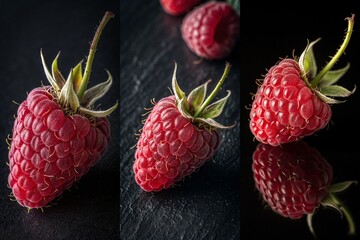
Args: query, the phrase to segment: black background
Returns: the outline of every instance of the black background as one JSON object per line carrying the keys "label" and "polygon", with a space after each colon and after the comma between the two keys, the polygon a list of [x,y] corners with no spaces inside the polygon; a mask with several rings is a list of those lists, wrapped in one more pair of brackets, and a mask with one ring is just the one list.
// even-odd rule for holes
{"label": "black background", "polygon": [[13,102],[23,102],[30,90],[47,82],[42,66],[40,56],[41,47],[49,67],[56,55],[60,50],[59,67],[63,74],[67,76],[71,68],[88,55],[89,47],[97,26],[107,10],[115,12],[115,18],[111,19],[104,30],[98,45],[98,49],[93,64],[92,74],[90,78],[89,87],[106,80],[107,75],[104,69],[108,69],[113,76],[114,83],[106,96],[99,100],[103,108],[111,107],[119,98],[119,79],[120,75],[119,62],[120,58],[119,48],[120,18],[118,1],[41,1],[1,1],[0,8],[0,28],[1,32],[0,45],[0,80],[1,84],[0,95],[0,140],[1,167],[0,184],[0,239],[13,240],[41,239],[46,240],[68,239],[90,240],[115,239],[119,238],[119,131],[119,108],[109,116],[112,129],[112,137],[109,148],[103,157],[70,191],[66,191],[62,197],[55,206],[42,210],[27,210],[9,199],[10,190],[7,186],[7,177],[9,173],[6,138],[11,130],[18,105]]}
{"label": "black background", "polygon": [[[342,68],[348,62],[352,63],[348,72],[338,83],[350,89],[359,84],[360,52],[359,48],[360,26],[360,5],[351,1],[341,1],[336,4],[319,5],[315,6],[298,2],[288,6],[276,1],[265,2],[256,6],[252,6],[249,1],[241,1],[241,32],[240,51],[241,59],[240,63],[241,75],[240,91],[241,125],[240,147],[241,151],[240,172],[240,231],[242,239],[262,239],[266,238],[275,239],[313,239],[307,227],[305,218],[294,221],[280,216],[273,212],[263,204],[257,191],[255,190],[251,167],[252,159],[252,154],[257,144],[252,138],[249,127],[249,112],[248,108],[251,103],[251,93],[255,93],[257,86],[254,80],[261,79],[268,69],[282,57],[292,57],[294,51],[296,56],[300,56],[307,43],[308,38],[311,42],[321,36],[321,41],[314,46],[314,52],[319,68],[324,67],[330,56],[334,55],[342,42],[348,25],[345,19],[355,13],[355,22],[353,35],[345,53],[333,69]],[[360,171],[359,156],[359,142],[358,138],[360,130],[357,118],[359,111],[360,94],[358,89],[345,103],[332,106],[333,112],[332,120],[328,128],[324,129],[310,137],[303,139],[311,146],[316,148],[328,161],[334,169],[334,183],[346,180],[359,180]],[[336,212],[330,209],[321,209],[314,217],[314,227],[319,239],[349,239],[346,234],[346,221]],[[357,226],[357,231],[360,231],[359,185],[355,185],[339,196],[348,206],[354,216]]]}

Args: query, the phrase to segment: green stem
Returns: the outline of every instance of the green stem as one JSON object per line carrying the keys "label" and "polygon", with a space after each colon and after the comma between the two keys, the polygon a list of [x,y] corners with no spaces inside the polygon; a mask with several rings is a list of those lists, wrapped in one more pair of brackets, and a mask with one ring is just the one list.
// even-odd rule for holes
{"label": "green stem", "polygon": [[347,220],[349,225],[349,229],[348,231],[349,235],[355,235],[356,233],[356,229],[355,224],[351,215],[350,211],[344,206],[342,207],[341,208],[341,209],[343,212]]}
{"label": "green stem", "polygon": [[319,83],[322,78],[328,71],[332,69],[332,68],[338,60],[343,53],[344,53],[347,46],[350,40],[353,30],[354,23],[354,19],[355,15],[353,13],[352,16],[345,19],[349,20],[348,21],[348,28],[346,34],[346,35],[342,44],[335,55],[333,57],[328,63],[314,78],[311,82],[311,85],[315,88]]}
{"label": "green stem", "polygon": [[313,226],[312,221],[313,223],[313,218],[314,214],[313,213],[309,213],[308,215],[307,213],[307,224],[309,228],[310,231],[314,237],[315,239],[316,237],[316,236]]}
{"label": "green stem", "polygon": [[225,69],[221,78],[214,89],[211,93],[202,104],[195,114],[194,113],[194,118],[197,118],[210,103],[216,95],[217,93],[220,89],[228,74],[230,70],[231,66],[229,63],[226,63]]}
{"label": "green stem", "polygon": [[341,202],[339,198],[334,195],[336,194],[332,194],[332,197],[336,204],[344,215],[348,223],[349,228],[348,230],[348,234],[351,235],[355,235],[356,231],[356,229],[354,221],[350,211],[349,210],[344,203]]}
{"label": "green stem", "polygon": [[107,11],[104,16],[99,25],[97,29],[92,42],[91,43],[88,57],[87,58],[86,66],[85,68],[84,75],[78,90],[77,95],[80,101],[81,101],[86,89],[87,89],[87,85],[89,81],[91,70],[91,69],[95,54],[97,45],[99,41],[102,32],[107,23],[114,15],[112,12]]}

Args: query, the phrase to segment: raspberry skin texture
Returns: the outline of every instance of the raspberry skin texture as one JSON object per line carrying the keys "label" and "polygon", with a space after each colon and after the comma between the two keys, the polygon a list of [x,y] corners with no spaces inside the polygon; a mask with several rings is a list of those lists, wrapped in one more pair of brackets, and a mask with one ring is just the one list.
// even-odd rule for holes
{"label": "raspberry skin texture", "polygon": [[234,48],[235,47],[240,30],[240,20],[239,16],[231,5],[225,2],[219,2],[212,1],[201,4],[195,8],[184,17],[181,27],[181,31],[182,37],[189,49],[199,57],[210,60],[218,60],[223,59],[229,56]]}
{"label": "raspberry skin texture", "polygon": [[199,4],[200,4],[201,0],[160,0],[160,3],[164,11],[169,14],[175,16],[179,16],[185,14],[189,11],[194,7]]}
{"label": "raspberry skin texture", "polygon": [[282,60],[277,64],[270,68],[256,93],[251,107],[250,118],[250,129],[256,139],[260,142],[276,146],[286,143],[300,140],[306,136],[311,135],[327,126],[331,118],[332,112],[329,104],[322,101],[315,93],[304,81],[301,77],[301,72],[298,63],[293,59],[286,59]]}
{"label": "raspberry skin texture", "polygon": [[89,119],[79,114],[66,114],[62,108],[54,99],[49,86],[34,88],[28,95],[26,100],[21,103],[18,109],[13,128],[12,137],[9,153],[9,160],[10,172],[8,176],[8,183],[11,189],[14,197],[20,205],[30,209],[43,207],[47,205],[62,194],[64,190],[69,188],[85,174],[99,160],[101,156],[107,149],[110,138],[110,125],[107,118],[93,118]]}
{"label": "raspberry skin texture", "polygon": [[305,215],[314,213],[320,205],[322,200],[328,195],[328,190],[333,178],[333,170],[330,164],[323,158],[319,152],[302,141],[285,144],[281,146],[272,146],[268,144],[259,143],[253,154],[253,159],[252,168],[255,185],[264,199],[274,211],[282,216],[294,219],[300,218]]}
{"label": "raspberry skin texture", "polygon": [[135,161],[133,167],[136,182],[142,189],[148,192],[155,191],[159,191],[170,187],[195,171],[208,160],[211,159],[219,147],[220,143],[220,137],[217,130],[206,130],[195,125],[187,118],[180,113],[175,104],[176,100],[175,96],[168,96],[156,103],[146,120],[137,144],[137,148],[135,154]]}

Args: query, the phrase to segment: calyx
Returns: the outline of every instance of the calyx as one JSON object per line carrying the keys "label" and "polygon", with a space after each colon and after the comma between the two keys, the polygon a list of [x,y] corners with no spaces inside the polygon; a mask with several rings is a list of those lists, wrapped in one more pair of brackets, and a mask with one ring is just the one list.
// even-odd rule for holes
{"label": "calyx", "polygon": [[307,47],[302,53],[299,59],[299,65],[302,73],[302,77],[309,87],[313,89],[317,96],[323,101],[330,104],[340,103],[345,102],[335,98],[340,97],[344,98],[353,94],[356,88],[355,86],[353,90],[349,90],[341,86],[336,84],[341,77],[343,77],[350,67],[350,62],[344,67],[340,69],[335,70],[331,70],[345,50],[350,40],[353,31],[354,21],[355,14],[345,19],[348,20],[348,26],[344,40],[342,44],[336,53],[322,70],[318,72],[317,66],[314,55],[313,51],[313,47],[316,43],[320,41],[320,38],[312,42],[308,43]]}
{"label": "calyx", "polygon": [[107,23],[114,15],[110,12],[106,12],[102,20],[97,29],[90,47],[90,51],[87,60],[84,75],[82,69],[82,60],[75,67],[71,69],[67,79],[65,79],[58,68],[58,59],[60,51],[52,62],[51,72],[47,66],[41,48],[40,52],[42,63],[46,76],[53,89],[53,93],[57,98],[60,104],[70,113],[78,113],[95,117],[105,117],[112,113],[117,108],[118,104],[117,101],[111,108],[104,110],[96,110],[94,106],[95,102],[106,94],[112,85],[112,76],[107,69],[108,78],[106,81],[87,89],[87,85],[90,77],[91,68],[95,53],[97,44],[103,29]]}
{"label": "calyx", "polygon": [[214,120],[214,118],[218,117],[222,112],[227,101],[231,94],[231,90],[227,90],[227,95],[224,97],[212,103],[211,102],[219,90],[221,86],[225,80],[230,70],[231,66],[229,63],[226,63],[225,69],[221,78],[214,89],[206,99],[208,85],[210,80],[192,90],[188,96],[183,92],[179,86],[176,77],[177,65],[175,62],[175,66],[172,79],[172,89],[176,98],[177,107],[182,114],[184,116],[194,122],[206,128],[214,128],[227,129],[233,127],[234,125],[229,126],[225,126],[221,124]]}

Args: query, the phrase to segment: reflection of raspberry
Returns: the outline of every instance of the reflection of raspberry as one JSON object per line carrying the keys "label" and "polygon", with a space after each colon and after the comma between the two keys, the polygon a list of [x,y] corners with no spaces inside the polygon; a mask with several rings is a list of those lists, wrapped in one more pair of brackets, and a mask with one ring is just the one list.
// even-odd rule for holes
{"label": "reflection of raspberry", "polygon": [[314,148],[310,147],[305,141],[298,141],[284,144],[281,146],[273,146],[269,144],[259,143],[253,154],[252,170],[256,188],[257,188],[265,201],[271,207],[273,211],[284,217],[292,219],[298,219],[306,215],[309,230],[315,235],[314,229],[312,225],[312,217],[321,206],[334,208],[345,217],[348,223],[348,235],[355,235],[355,225],[350,211],[345,204],[337,195],[349,188],[352,184],[356,184],[358,181],[347,181],[332,183],[333,177],[333,169],[329,162]]}
{"label": "reflection of raspberry", "polygon": [[200,57],[207,59],[223,59],[229,55],[234,47],[240,30],[240,21],[239,16],[231,5],[225,2],[219,2],[211,1],[200,5],[185,16],[181,28],[182,36],[185,42],[190,49],[192,51]]}
{"label": "reflection of raspberry", "polygon": [[172,15],[176,16],[184,14],[195,6],[199,4],[201,0],[160,0],[160,3],[164,11],[169,14]]}
{"label": "reflection of raspberry", "polygon": [[333,177],[333,170],[331,166],[320,154],[316,149],[310,147],[303,141],[285,144],[281,146],[274,147],[268,144],[259,144],[253,155],[253,163],[252,167],[257,188],[274,211],[277,212],[283,216],[295,219],[314,212],[320,205],[321,201],[328,195],[328,189]]}

